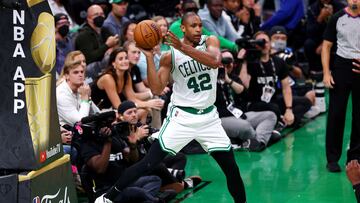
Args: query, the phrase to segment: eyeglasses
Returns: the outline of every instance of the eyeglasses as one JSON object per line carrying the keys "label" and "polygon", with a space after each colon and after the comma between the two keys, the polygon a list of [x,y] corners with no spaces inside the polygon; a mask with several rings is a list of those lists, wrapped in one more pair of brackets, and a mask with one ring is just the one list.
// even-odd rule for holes
{"label": "eyeglasses", "polygon": [[196,7],[192,7],[194,8],[187,8],[186,7],[185,12],[193,12],[197,13],[199,9]]}

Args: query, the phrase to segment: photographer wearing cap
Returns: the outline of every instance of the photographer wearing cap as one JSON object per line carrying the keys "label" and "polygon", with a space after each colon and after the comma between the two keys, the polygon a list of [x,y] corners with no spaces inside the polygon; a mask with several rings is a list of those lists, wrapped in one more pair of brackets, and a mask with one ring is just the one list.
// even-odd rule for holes
{"label": "photographer wearing cap", "polygon": [[[90,201],[93,201],[105,191],[112,187],[125,169],[130,165],[139,159],[139,155],[136,143],[139,139],[138,134],[135,134],[131,128],[127,123],[123,123],[119,124],[115,122],[109,126],[101,127],[95,125],[95,134],[92,130],[87,130],[87,127],[91,125],[86,123],[84,118],[81,124],[75,126],[76,131],[82,136],[79,148],[78,146],[79,156],[78,166],[84,187],[89,197]],[[160,178],[155,176],[142,176],[138,179],[129,185],[115,198],[117,202],[157,202],[160,200],[156,196],[160,188],[161,182]],[[96,120],[104,120],[100,116]],[[99,115],[105,115],[103,112]],[[96,121],[94,124],[99,125]],[[114,126],[117,126],[116,131]]]}
{"label": "photographer wearing cap", "polygon": [[[160,177],[162,181],[162,186],[161,190],[169,189],[173,189],[178,193],[182,191],[183,189],[195,187],[197,185],[201,182],[201,178],[198,176],[192,176],[184,179],[185,173],[186,157],[183,153],[179,153],[174,156],[168,156],[149,174],[152,174]],[[140,159],[145,155],[150,147],[151,143],[146,138],[153,133],[157,132],[158,129],[153,128],[148,125],[144,125],[138,122],[139,120],[137,112],[137,108],[133,102],[128,100],[121,103],[118,109],[118,120],[127,122],[135,127],[134,133],[138,139],[137,145],[139,152]],[[130,132],[129,137],[132,136]]]}
{"label": "photographer wearing cap", "polygon": [[[325,103],[320,100],[319,95],[317,100],[315,95],[316,95],[314,90],[312,81],[310,82],[305,81],[304,75],[302,70],[299,65],[295,54],[291,48],[287,47],[288,36],[285,28],[281,26],[275,26],[270,30],[271,48],[271,55],[276,56],[282,59],[286,64],[289,70],[289,81],[292,91],[293,96],[300,96],[296,99],[304,99],[302,100],[308,99],[311,103],[310,110],[306,112],[304,116],[307,118],[313,118],[319,114],[322,110],[324,112],[325,107]],[[308,102],[304,102],[305,105]]]}
{"label": "photographer wearing cap", "polygon": [[[260,151],[264,150],[268,143],[272,134],[272,132],[276,123],[276,116],[273,112],[269,111],[253,112],[255,111],[248,112],[246,106],[246,91],[239,77],[232,73],[234,68],[234,59],[231,53],[227,51],[222,53],[222,61],[224,68],[219,68],[219,72],[217,84],[217,95],[215,104],[218,110],[222,124],[227,134],[231,139],[233,143],[245,143],[242,147],[252,151]],[[233,148],[240,147],[235,144],[233,144]]]}
{"label": "photographer wearing cap", "polygon": [[[264,47],[258,47],[261,52],[261,56],[260,61],[251,62],[251,63],[244,62],[240,74],[241,79],[246,87],[249,89],[249,97],[250,103],[248,107],[250,111],[264,111],[268,110],[272,111],[277,115],[278,121],[283,121],[288,126],[292,125],[297,126],[300,122],[305,112],[307,112],[311,105],[309,100],[303,101],[293,97],[291,87],[289,83],[288,69],[287,66],[283,60],[275,56],[270,55],[271,50],[270,37],[264,32],[259,32],[254,36],[256,40],[261,39],[265,40],[265,44]],[[243,56],[237,55],[241,58]]]}

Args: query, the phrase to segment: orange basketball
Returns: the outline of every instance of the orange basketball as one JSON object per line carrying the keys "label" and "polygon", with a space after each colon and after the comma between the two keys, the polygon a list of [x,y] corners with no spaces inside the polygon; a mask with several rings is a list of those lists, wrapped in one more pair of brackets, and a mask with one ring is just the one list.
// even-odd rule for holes
{"label": "orange basketball", "polygon": [[155,46],[159,44],[159,42],[162,37],[162,35],[160,29],[154,21],[150,20],[144,20],[142,21],[136,25],[134,32],[134,40],[136,41],[136,45],[144,49],[151,49]]}

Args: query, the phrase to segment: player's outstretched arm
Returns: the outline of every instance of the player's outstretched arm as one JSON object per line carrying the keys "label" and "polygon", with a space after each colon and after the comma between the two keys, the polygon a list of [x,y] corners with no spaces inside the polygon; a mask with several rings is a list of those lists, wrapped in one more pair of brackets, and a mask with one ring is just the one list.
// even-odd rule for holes
{"label": "player's outstretched arm", "polygon": [[220,44],[218,39],[214,36],[209,36],[206,42],[207,47],[207,51],[203,51],[195,49],[193,46],[186,44],[179,39],[172,32],[168,31],[166,38],[166,42],[169,46],[173,46],[174,48],[179,50],[191,57],[202,64],[206,65],[212,68],[217,68],[222,65],[221,62]]}
{"label": "player's outstretched arm", "polygon": [[147,66],[147,78],[149,86],[153,94],[157,95],[161,95],[162,92],[167,85],[169,81],[170,74],[171,68],[171,53],[167,52],[163,54],[160,60],[160,67],[158,71],[156,71],[156,69],[153,57],[154,57],[153,52],[152,50],[145,50],[141,49],[141,50],[144,54],[146,56]]}

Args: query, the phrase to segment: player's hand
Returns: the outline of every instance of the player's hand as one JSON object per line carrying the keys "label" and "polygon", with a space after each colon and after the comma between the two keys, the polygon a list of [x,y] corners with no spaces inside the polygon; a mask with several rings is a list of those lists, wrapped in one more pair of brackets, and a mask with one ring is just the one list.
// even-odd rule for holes
{"label": "player's hand", "polygon": [[359,184],[360,182],[360,165],[357,160],[353,160],[349,162],[346,167],[346,173],[348,178],[352,184],[353,185]]}
{"label": "player's hand", "polygon": [[352,65],[356,67],[357,68],[353,68],[352,71],[356,73],[359,73],[360,75],[360,59],[355,59],[355,61],[351,64],[354,64]]}
{"label": "player's hand", "polygon": [[331,74],[332,73],[327,73],[329,74],[324,74],[323,79],[324,86],[327,88],[333,88],[333,86],[335,83]]}
{"label": "player's hand", "polygon": [[152,99],[147,101],[147,106],[154,109],[161,110],[159,109],[163,108],[164,104],[164,101],[161,99]]}
{"label": "player's hand", "polygon": [[145,49],[138,47],[140,50],[145,56],[145,57],[153,59],[154,55],[154,50],[152,49]]}
{"label": "player's hand", "polygon": [[169,30],[165,36],[165,44],[170,45],[168,46],[172,46],[176,49],[181,50],[182,45],[183,45],[181,41],[175,34],[170,31]]}
{"label": "player's hand", "polygon": [[283,120],[285,123],[285,124],[289,126],[289,125],[293,124],[294,120],[294,115],[291,109],[287,109],[285,112],[283,119]]}

